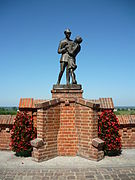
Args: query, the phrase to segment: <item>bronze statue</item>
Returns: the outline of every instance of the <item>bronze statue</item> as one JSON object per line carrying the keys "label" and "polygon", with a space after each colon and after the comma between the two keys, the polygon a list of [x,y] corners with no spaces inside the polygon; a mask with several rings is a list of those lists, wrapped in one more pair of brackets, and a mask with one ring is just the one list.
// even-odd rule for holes
{"label": "bronze statue", "polygon": [[68,86],[70,83],[70,75],[72,78],[72,84],[77,84],[76,77],[74,72],[77,67],[76,62],[76,56],[79,52],[81,48],[80,43],[82,42],[82,38],[78,36],[78,38],[77,36],[73,42],[70,38],[71,34],[71,31],[68,29],[67,28],[64,32],[66,37],[64,40],[60,41],[59,47],[58,49],[58,53],[63,55],[61,55],[60,64],[60,71],[58,79],[57,84],[60,84],[61,79],[65,69],[66,67],[66,82]]}

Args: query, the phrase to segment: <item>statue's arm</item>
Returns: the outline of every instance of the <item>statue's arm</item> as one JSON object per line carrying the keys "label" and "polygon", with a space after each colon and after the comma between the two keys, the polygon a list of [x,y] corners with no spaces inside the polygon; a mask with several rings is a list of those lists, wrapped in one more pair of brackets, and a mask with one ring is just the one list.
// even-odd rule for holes
{"label": "statue's arm", "polygon": [[75,44],[72,49],[70,48],[68,52],[71,56],[75,56],[79,53],[81,46],[80,48],[80,44],[78,47],[78,44]]}
{"label": "statue's arm", "polygon": [[58,49],[58,53],[61,54],[65,54],[63,53],[67,52],[67,48],[65,46],[67,45],[65,44],[64,48],[63,45],[60,41],[60,43]]}
{"label": "statue's arm", "polygon": [[81,48],[81,46],[79,45],[76,50],[76,55],[80,52]]}

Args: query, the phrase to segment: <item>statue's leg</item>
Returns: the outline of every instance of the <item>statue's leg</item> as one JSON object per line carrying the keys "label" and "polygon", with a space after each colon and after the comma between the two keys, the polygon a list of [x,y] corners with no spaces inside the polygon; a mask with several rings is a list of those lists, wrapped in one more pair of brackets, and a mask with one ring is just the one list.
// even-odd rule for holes
{"label": "statue's leg", "polygon": [[76,77],[73,69],[70,69],[72,80],[72,84],[77,84]]}
{"label": "statue's leg", "polygon": [[66,66],[65,63],[66,62],[61,62],[60,65],[60,72],[58,78],[57,84],[60,84],[61,79]]}
{"label": "statue's leg", "polygon": [[70,72],[68,68],[68,64],[67,63],[66,70],[66,82],[68,86],[70,83]]}

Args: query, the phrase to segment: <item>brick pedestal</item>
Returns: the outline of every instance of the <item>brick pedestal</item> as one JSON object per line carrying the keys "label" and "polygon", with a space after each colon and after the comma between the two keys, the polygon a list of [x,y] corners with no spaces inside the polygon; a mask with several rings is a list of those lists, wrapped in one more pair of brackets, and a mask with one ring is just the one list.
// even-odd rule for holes
{"label": "brick pedestal", "polygon": [[33,149],[33,157],[36,161],[40,161],[49,159],[59,155],[62,156],[74,156],[78,155],[89,159],[98,160],[102,159],[104,155],[102,148],[99,148],[100,141],[97,140],[98,136],[98,112],[99,104],[94,103],[86,100],[82,98],[82,92],[81,85],[72,85],[68,86],[64,85],[54,85],[52,91],[52,100],[47,101],[37,104],[36,106],[38,110],[37,113],[37,139],[34,141],[32,141]]}

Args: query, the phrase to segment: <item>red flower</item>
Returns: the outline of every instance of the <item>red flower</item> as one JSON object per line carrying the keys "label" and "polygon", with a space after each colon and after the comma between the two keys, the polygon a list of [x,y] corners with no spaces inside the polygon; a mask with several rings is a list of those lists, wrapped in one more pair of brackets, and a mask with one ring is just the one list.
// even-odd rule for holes
{"label": "red flower", "polygon": [[27,150],[32,149],[31,145],[30,144],[30,140],[32,140],[34,136],[35,138],[36,136],[36,128],[33,128],[33,124],[30,116],[28,116],[26,112],[18,112],[16,117],[15,120],[12,131],[11,132],[11,146],[13,151],[18,152],[19,152],[23,150]]}
{"label": "red flower", "polygon": [[118,119],[114,113],[113,114],[112,110],[106,110],[102,112],[99,118],[99,124],[98,133],[99,137],[105,141],[104,149],[106,154],[109,151],[116,150],[116,149],[120,150],[121,148],[121,141],[119,133],[119,124]]}

